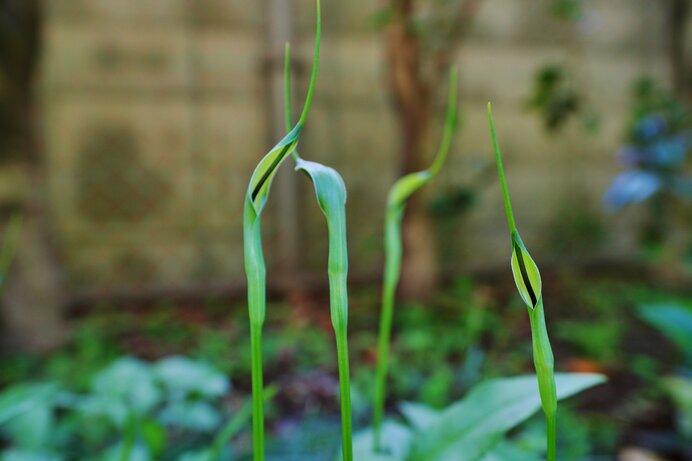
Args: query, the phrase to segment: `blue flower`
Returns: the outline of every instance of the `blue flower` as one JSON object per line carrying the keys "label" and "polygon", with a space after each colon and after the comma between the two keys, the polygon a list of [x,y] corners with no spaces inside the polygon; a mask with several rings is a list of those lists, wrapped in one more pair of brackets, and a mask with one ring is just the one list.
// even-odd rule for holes
{"label": "blue flower", "polygon": [[614,180],[611,186],[604,196],[604,201],[607,208],[614,211],[619,209],[631,203],[642,202],[657,192],[662,187],[662,181],[655,173],[639,170],[631,170],[619,174]]}
{"label": "blue flower", "polygon": [[667,127],[667,123],[665,118],[663,115],[655,113],[645,117],[636,123],[633,129],[634,136],[645,141],[650,141],[664,133]]}

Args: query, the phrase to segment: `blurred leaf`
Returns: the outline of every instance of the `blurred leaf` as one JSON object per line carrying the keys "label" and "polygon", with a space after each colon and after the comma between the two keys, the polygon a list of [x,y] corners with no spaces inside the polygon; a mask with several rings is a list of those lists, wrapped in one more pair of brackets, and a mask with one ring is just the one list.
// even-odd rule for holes
{"label": "blurred leaf", "polygon": [[12,440],[18,447],[37,450],[46,446],[51,437],[54,426],[53,410],[50,406],[44,405],[36,405],[29,410],[20,414],[4,425],[3,430]]}
{"label": "blurred leaf", "polygon": [[156,421],[149,419],[147,419],[141,423],[141,434],[148,447],[150,452],[155,456],[159,456],[164,449],[166,444],[166,431],[164,427]]}
{"label": "blurred leaf", "polygon": [[640,307],[638,311],[641,318],[648,323],[659,330],[680,348],[683,353],[689,358],[692,358],[692,309],[683,306],[678,304],[666,303],[658,304],[647,304]]}
{"label": "blurred leaf", "polygon": [[92,389],[96,394],[123,402],[131,409],[140,414],[144,414],[148,412],[162,400],[162,392],[156,385],[151,367],[144,362],[130,357],[126,357],[118,360],[94,377],[92,384]]}
{"label": "blurred leaf", "polygon": [[[480,384],[473,388],[464,399],[443,411],[435,422],[429,425],[427,430],[416,436],[413,441],[411,456],[407,459],[414,461],[472,461],[477,459],[493,447],[506,431],[511,429],[529,417],[541,408],[537,382],[534,375],[492,380]],[[592,386],[602,383],[605,379],[602,375],[588,374],[556,374],[557,398],[566,398]]]}
{"label": "blurred leaf", "polygon": [[[127,459],[127,461],[152,461],[152,458],[146,446],[137,443],[131,450]],[[100,461],[122,461],[123,443],[119,443],[111,447],[100,459]]]}
{"label": "blurred leaf", "polygon": [[[353,444],[354,448],[354,460],[363,461],[406,461],[410,448],[412,432],[404,426],[391,421],[385,421],[382,426],[382,453],[377,453],[373,451],[374,441],[372,427],[354,434]],[[341,460],[340,455],[337,459]]]}
{"label": "blurred leaf", "polygon": [[37,451],[18,449],[11,449],[2,453],[0,460],[3,461],[61,461],[65,459],[57,455],[48,453],[41,451]]}
{"label": "blurred leaf", "polygon": [[196,431],[207,432],[211,431],[217,427],[221,421],[221,417],[217,410],[209,404],[205,402],[173,402],[165,407],[160,414],[160,418],[165,424],[177,427]]}
{"label": "blurred leaf", "polygon": [[664,386],[673,399],[676,405],[677,420],[680,432],[688,439],[692,441],[692,378],[688,377],[672,377],[664,380]]}
{"label": "blurred leaf", "polygon": [[221,373],[206,363],[179,356],[174,356],[159,361],[154,367],[154,373],[168,390],[173,393],[181,393],[185,395],[196,393],[206,397],[220,397],[224,395],[228,392],[230,387],[227,378]]}
{"label": "blurred leaf", "polygon": [[420,431],[425,429],[434,423],[439,416],[440,412],[424,404],[413,402],[405,402],[400,405],[400,410],[410,425],[416,430]]}
{"label": "blurred leaf", "polygon": [[481,458],[481,461],[538,461],[541,459],[538,455],[528,453],[509,441],[505,441],[503,440],[497,444],[494,448]]}
{"label": "blurred leaf", "polygon": [[9,388],[0,394],[0,425],[15,418],[20,415],[30,411],[36,407],[49,405],[52,400],[57,394],[57,386],[51,383],[46,384],[22,384]]}
{"label": "blurred leaf", "polygon": [[213,461],[212,454],[211,450],[201,450],[199,451],[193,451],[184,453],[180,455],[177,459],[177,461]]}

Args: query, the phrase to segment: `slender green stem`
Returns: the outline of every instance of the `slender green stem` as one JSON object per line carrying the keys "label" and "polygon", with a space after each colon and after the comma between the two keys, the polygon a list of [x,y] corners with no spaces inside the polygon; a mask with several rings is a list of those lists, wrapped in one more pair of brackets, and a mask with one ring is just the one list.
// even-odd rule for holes
{"label": "slender green stem", "polygon": [[450,72],[449,80],[448,101],[447,113],[445,119],[445,123],[443,136],[441,144],[432,165],[428,170],[432,176],[436,175],[440,170],[444,164],[451,146],[454,133],[458,123],[457,116],[457,110],[458,74],[458,70],[454,67]]}
{"label": "slender green stem", "polygon": [[547,461],[556,461],[556,415],[549,416],[551,417],[546,417],[547,429]]}
{"label": "slender green stem", "polygon": [[490,127],[492,140],[496,157],[497,167],[503,194],[503,196],[510,234],[513,235],[517,232],[509,194],[506,180],[499,145],[497,139],[494,122],[492,114],[492,108],[491,103],[488,103],[488,116]]}
{"label": "slender green stem", "polygon": [[555,427],[557,407],[557,396],[554,375],[554,358],[547,331],[542,298],[539,299],[534,309],[529,309],[529,316],[532,335],[532,342],[534,361],[537,377],[542,407],[546,417],[547,429],[547,441],[548,461],[555,461],[556,432]]}
{"label": "slender green stem", "polygon": [[320,0],[316,0],[317,23],[316,28],[316,37],[311,78],[306,99],[304,105],[302,113],[298,123],[300,125],[304,125],[307,117],[312,100],[319,66],[319,57],[321,42],[321,9]]}
{"label": "slender green stem", "polygon": [[373,415],[374,449],[378,452],[382,450],[381,431],[383,422],[386,393],[386,383],[389,360],[390,344],[396,288],[400,277],[402,252],[401,229],[402,210],[398,208],[388,209],[385,219],[385,251],[386,255],[384,281],[382,296],[382,307],[380,319],[380,327],[378,341],[378,354]]}
{"label": "slender green stem", "polygon": [[441,169],[447,157],[457,123],[457,91],[458,72],[453,68],[450,72],[448,99],[448,104],[443,135],[440,147],[430,168],[424,171],[407,175],[397,181],[390,191],[385,218],[385,235],[384,239],[385,257],[384,277],[378,343],[378,357],[373,408],[373,450],[382,452],[382,429],[386,396],[386,384],[389,362],[391,334],[396,290],[400,276],[402,256],[401,225],[406,201],[411,194],[430,181]]}
{"label": "slender green stem", "polygon": [[262,251],[260,222],[248,197],[246,197],[244,212],[244,237],[245,269],[248,282],[248,309],[250,321],[251,343],[252,396],[253,406],[253,455],[255,461],[264,461],[264,410],[262,351],[262,330],[266,308],[266,270]]}
{"label": "slender green stem", "polygon": [[264,409],[262,355],[262,331],[261,326],[251,326],[251,352],[252,386],[253,440],[253,459],[256,461],[264,461]]}
{"label": "slender green stem", "polygon": [[124,436],[122,448],[120,455],[120,461],[129,461],[134,446],[136,435],[136,418],[132,409],[128,409]]}
{"label": "slender green stem", "polygon": [[347,333],[345,328],[342,331],[336,332],[337,352],[337,358],[339,373],[342,431],[343,461],[353,461],[352,434],[352,417],[351,412],[350,389],[349,354],[348,355]]}
{"label": "slender green stem", "polygon": [[[286,131],[289,132],[292,128],[292,104],[291,81],[291,47],[289,42],[285,43],[284,66],[284,99],[285,125]],[[297,159],[297,155],[294,149],[292,153],[295,159]]]}
{"label": "slender green stem", "polygon": [[[519,275],[515,274],[515,280],[518,289],[528,308],[532,337],[533,356],[542,407],[546,417],[547,429],[547,447],[548,461],[555,461],[556,453],[556,429],[557,395],[554,374],[554,358],[548,335],[545,319],[543,301],[541,290],[540,275],[532,259],[530,267],[524,256],[525,249],[516,227],[494,124],[491,106],[488,102],[488,117],[493,145],[497,163],[498,172],[502,188],[505,207],[512,245],[513,257],[516,257]],[[529,273],[530,268],[533,275],[534,283]]]}
{"label": "slender green stem", "polygon": [[344,203],[337,207],[323,209],[327,218],[329,241],[328,275],[330,288],[330,307],[332,322],[336,338],[338,368],[339,372],[342,430],[343,461],[353,461],[352,434],[352,423],[350,393],[350,379],[347,336],[348,322],[348,299],[347,284],[348,260],[346,230],[346,219]]}

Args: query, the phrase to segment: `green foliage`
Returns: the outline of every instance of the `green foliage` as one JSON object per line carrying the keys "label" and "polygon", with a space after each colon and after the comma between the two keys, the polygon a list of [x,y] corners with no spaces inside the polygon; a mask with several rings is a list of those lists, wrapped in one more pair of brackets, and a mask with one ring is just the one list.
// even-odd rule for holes
{"label": "green foliage", "polygon": [[531,109],[540,113],[546,130],[551,133],[556,133],[563,129],[571,119],[581,118],[583,127],[587,132],[592,133],[598,129],[599,123],[597,116],[588,110],[584,95],[579,91],[567,68],[560,64],[549,64],[542,67],[537,71],[534,81],[532,94],[527,103]]}
{"label": "green foliage", "polygon": [[189,451],[207,450],[210,455],[205,461],[219,461],[227,455],[229,441],[250,419],[250,404],[245,405],[226,424],[222,423],[226,416],[219,404],[230,392],[228,379],[206,363],[178,356],[165,358],[153,364],[130,357],[120,358],[90,378],[91,384],[88,393],[73,392],[55,383],[22,384],[11,387],[0,394],[0,431],[10,447],[2,453],[2,459],[73,460],[91,459],[104,460],[143,460],[147,461],[189,458]]}
{"label": "green foliage", "polygon": [[[490,460],[502,456],[494,450],[505,452],[511,449],[501,442],[507,432],[527,419],[539,409],[541,405],[536,386],[536,376],[523,376],[486,381],[476,386],[462,399],[441,411],[437,411],[423,405],[409,403],[402,405],[401,410],[409,425],[388,421],[383,426],[383,450],[373,451],[373,431],[369,429],[357,434],[354,442],[356,459],[363,461],[459,461]],[[590,374],[558,374],[556,378],[557,388],[557,398],[563,399],[603,382],[603,376]]]}
{"label": "green foliage", "polygon": [[668,338],[678,346],[692,365],[692,308],[673,303],[653,303],[640,306],[638,312],[641,318],[654,327],[658,329]]}

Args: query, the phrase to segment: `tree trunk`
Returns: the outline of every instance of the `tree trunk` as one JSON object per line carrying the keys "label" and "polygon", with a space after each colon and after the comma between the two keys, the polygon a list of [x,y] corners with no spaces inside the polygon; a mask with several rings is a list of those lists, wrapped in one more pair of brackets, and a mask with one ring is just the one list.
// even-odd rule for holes
{"label": "tree trunk", "polygon": [[50,244],[46,210],[47,197],[42,159],[39,148],[37,123],[40,119],[34,97],[36,69],[40,54],[41,14],[42,3],[38,0],[3,0],[0,4],[0,15],[4,16],[0,28],[0,46],[3,52],[0,67],[4,85],[2,102],[4,112],[12,115],[11,121],[3,120],[3,130],[10,129],[11,137],[3,139],[2,152],[5,161],[4,172],[9,172],[8,167],[19,168],[20,186],[10,196],[0,197],[3,208],[19,211],[23,216],[21,235],[17,243],[15,257],[2,290],[2,321],[5,331],[2,337],[5,345],[32,351],[47,350],[60,344],[67,338],[67,329],[63,318],[64,296],[60,272]]}
{"label": "tree trunk", "polygon": [[692,8],[688,0],[672,0],[669,18],[669,49],[671,66],[671,70],[673,87],[678,95],[687,103],[692,103],[692,75],[690,75],[690,50],[686,50],[688,27],[688,17]]}

